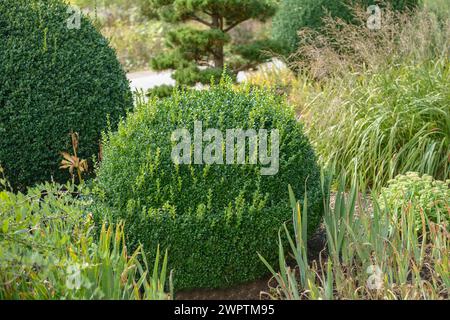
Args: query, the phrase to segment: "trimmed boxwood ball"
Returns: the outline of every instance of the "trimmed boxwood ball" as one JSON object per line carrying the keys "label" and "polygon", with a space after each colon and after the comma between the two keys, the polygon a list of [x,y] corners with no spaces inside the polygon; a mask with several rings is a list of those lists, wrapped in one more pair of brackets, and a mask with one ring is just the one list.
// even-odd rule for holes
{"label": "trimmed boxwood ball", "polygon": [[[98,212],[110,212],[109,217],[112,221],[125,220],[127,241],[135,246],[141,243],[147,249],[158,245],[169,250],[169,267],[174,270],[174,285],[176,289],[224,287],[259,278],[268,272],[256,253],[259,253],[274,264],[278,257],[277,235],[283,223],[291,219],[292,213],[289,203],[288,185],[290,184],[300,200],[307,189],[309,207],[309,234],[315,230],[321,218],[322,206],[319,170],[313,150],[293,112],[280,98],[256,88],[232,89],[230,82],[224,82],[206,91],[191,90],[182,92],[178,91],[166,99],[153,99],[144,105],[140,105],[120,124],[117,132],[107,134],[104,141],[103,160],[97,174],[97,188],[106,206],[113,209]],[[261,175],[261,165],[239,164],[174,164],[171,157],[172,149],[179,141],[171,141],[172,132],[177,129],[186,128],[192,137],[191,154],[193,161],[194,121],[203,121],[203,134],[210,128],[218,129],[224,135],[222,147],[225,151],[226,129],[268,129],[268,141],[272,140],[271,129],[278,129],[280,138],[279,151],[279,172],[274,175]],[[204,151],[211,142],[207,138],[202,146]],[[246,139],[248,156],[249,139]]]}
{"label": "trimmed boxwood ball", "polygon": [[101,132],[108,126],[108,114],[112,128],[116,125],[120,117],[126,115],[126,110],[132,107],[132,97],[125,74],[108,42],[94,27],[86,17],[82,16],[80,29],[68,28],[68,20],[73,14],[64,2],[53,0],[0,0],[0,164],[4,167],[7,177],[15,188],[20,189],[51,178],[61,182],[70,178],[67,170],[60,170],[61,151],[71,151],[70,131],[78,132],[80,136],[79,147],[79,157],[90,158],[98,153]]}

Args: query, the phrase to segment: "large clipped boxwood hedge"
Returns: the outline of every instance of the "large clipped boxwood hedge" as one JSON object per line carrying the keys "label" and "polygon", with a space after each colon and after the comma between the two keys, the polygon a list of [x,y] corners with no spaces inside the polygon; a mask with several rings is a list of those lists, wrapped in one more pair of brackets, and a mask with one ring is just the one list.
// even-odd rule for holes
{"label": "large clipped boxwood hedge", "polygon": [[70,131],[79,132],[79,157],[90,158],[98,153],[101,132],[107,127],[109,114],[111,126],[117,125],[118,120],[132,105],[132,99],[127,79],[113,51],[109,46],[107,41],[93,26],[86,17],[82,17],[80,29],[67,27],[76,26],[76,20],[69,20],[74,14],[64,2],[53,0],[0,0],[0,162],[13,186],[19,189],[53,178],[57,181],[63,181],[69,178],[68,171],[59,170],[60,151],[71,151]]}
{"label": "large clipped boxwood hedge", "polygon": [[[307,189],[309,206],[309,231],[313,232],[320,220],[322,206],[319,169],[311,146],[294,114],[279,98],[257,89],[234,91],[229,83],[223,83],[206,91],[193,90],[175,93],[172,97],[160,100],[152,100],[146,105],[140,105],[119,127],[118,132],[109,134],[105,137],[102,163],[98,171],[97,181],[101,196],[112,210],[112,220],[125,220],[128,244],[143,243],[145,248],[153,248],[158,245],[169,250],[169,267],[174,270],[174,284],[176,289],[207,287],[222,287],[256,279],[268,272],[258,257],[258,252],[273,264],[278,258],[277,235],[283,223],[289,221],[292,215],[289,205],[288,185],[290,184],[300,200]],[[209,128],[217,128],[225,135],[226,129],[278,129],[280,137],[280,159],[279,172],[275,175],[260,175],[260,165],[190,164],[174,164],[171,159],[172,147],[177,144],[170,139],[174,129],[187,128],[194,139],[194,124],[196,120],[203,121],[203,133]],[[203,147],[210,145],[208,140]]]}
{"label": "large clipped boxwood hedge", "polygon": [[279,9],[273,20],[273,38],[283,45],[286,56],[297,51],[300,39],[298,33],[301,28],[319,29],[323,24],[323,19],[328,14],[333,17],[342,19],[347,22],[351,22],[354,17],[354,9],[351,7],[355,5],[364,9],[372,5],[376,4],[382,7],[387,5],[394,10],[404,10],[411,9],[419,4],[420,0],[387,0],[383,1],[379,0],[308,0],[281,0]]}

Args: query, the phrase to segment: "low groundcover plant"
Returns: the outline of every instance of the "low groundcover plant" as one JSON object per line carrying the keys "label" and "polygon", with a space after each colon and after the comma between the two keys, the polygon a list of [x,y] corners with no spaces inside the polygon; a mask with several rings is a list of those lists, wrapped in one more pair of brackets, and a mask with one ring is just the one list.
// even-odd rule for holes
{"label": "low groundcover plant", "polygon": [[416,219],[416,227],[418,231],[422,231],[423,227],[423,220],[441,225],[445,225],[449,228],[448,221],[449,223],[450,193],[450,180],[444,181],[436,180],[427,174],[421,175],[415,172],[409,172],[404,175],[400,175],[388,182],[388,186],[382,189],[383,201],[379,204],[383,207],[387,207],[390,211],[394,213],[396,218],[400,219],[399,215],[401,214],[405,207],[414,212]]}

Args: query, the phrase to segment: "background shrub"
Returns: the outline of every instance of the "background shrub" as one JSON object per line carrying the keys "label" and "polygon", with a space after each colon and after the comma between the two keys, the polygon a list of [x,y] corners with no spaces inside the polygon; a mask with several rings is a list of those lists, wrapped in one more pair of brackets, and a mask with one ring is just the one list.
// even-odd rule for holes
{"label": "background shrub", "polygon": [[328,14],[334,18],[340,18],[347,22],[351,22],[354,16],[351,7],[353,5],[358,5],[365,9],[372,4],[382,4],[386,3],[396,10],[402,10],[416,6],[420,2],[417,0],[390,0],[386,1],[362,0],[292,0],[282,0],[278,11],[273,20],[273,35],[274,39],[280,42],[284,45],[284,53],[288,55],[296,51],[300,40],[298,35],[298,31],[303,28],[309,28],[316,30],[322,27],[323,23],[322,19]]}
{"label": "background shrub", "polygon": [[[276,96],[256,90],[233,91],[227,83],[207,91],[190,90],[183,93],[179,92],[167,99],[150,101],[147,105],[141,105],[120,125],[117,133],[110,133],[104,143],[104,157],[98,172],[98,187],[109,205],[113,207],[112,219],[126,219],[127,242],[134,245],[142,243],[149,247],[159,244],[164,248],[169,248],[169,268],[174,270],[174,284],[176,289],[199,287],[220,287],[255,279],[267,273],[257,255],[257,251],[272,262],[277,259],[277,244],[274,240],[283,222],[291,218],[291,211],[289,207],[288,184],[292,186],[295,193],[304,196],[305,186],[308,190],[309,216],[309,229],[312,233],[318,225],[321,215],[321,202],[320,177],[314,153],[302,131],[302,126],[295,118],[292,112]],[[186,128],[192,133],[195,120],[203,120],[203,128],[216,128],[222,131],[232,128],[277,128],[280,132],[280,168],[278,174],[271,176],[260,176],[259,166],[245,165],[174,165],[171,159],[172,144],[170,140],[172,131],[178,128]]]}
{"label": "background shrub", "polygon": [[87,158],[97,154],[99,147],[100,132],[107,126],[107,114],[110,114],[110,123],[114,127],[118,120],[132,104],[132,100],[128,82],[122,69],[106,39],[100,35],[86,18],[82,18],[80,30],[67,28],[67,20],[71,14],[67,12],[67,5],[57,0],[44,1],[40,0],[5,0],[0,3],[0,160],[13,186],[19,188],[50,179],[52,175],[57,182],[69,178],[69,174],[58,169],[61,151],[71,150],[69,133],[72,129],[80,134],[79,157]]}
{"label": "background shrub", "polygon": [[388,182],[388,186],[382,189],[382,197],[381,205],[389,209],[392,213],[397,215],[405,209],[412,211],[415,216],[415,227],[418,231],[422,231],[422,212],[427,222],[429,221],[448,226],[448,211],[450,208],[450,190],[449,188],[450,180],[445,181],[435,180],[430,176],[425,174],[421,176],[417,173],[413,172],[409,172],[404,175],[400,175]]}

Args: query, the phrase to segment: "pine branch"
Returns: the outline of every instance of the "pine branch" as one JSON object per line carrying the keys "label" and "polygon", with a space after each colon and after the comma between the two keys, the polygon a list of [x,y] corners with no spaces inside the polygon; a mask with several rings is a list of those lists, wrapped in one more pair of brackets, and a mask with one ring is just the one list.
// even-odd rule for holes
{"label": "pine branch", "polygon": [[194,14],[191,14],[190,16],[192,20],[194,20],[199,22],[211,28],[213,27],[213,25],[205,20],[199,17]]}
{"label": "pine branch", "polygon": [[226,33],[233,29],[234,28],[241,23],[247,20],[240,20],[238,21],[237,21],[234,23],[230,25],[222,31],[224,31]]}

